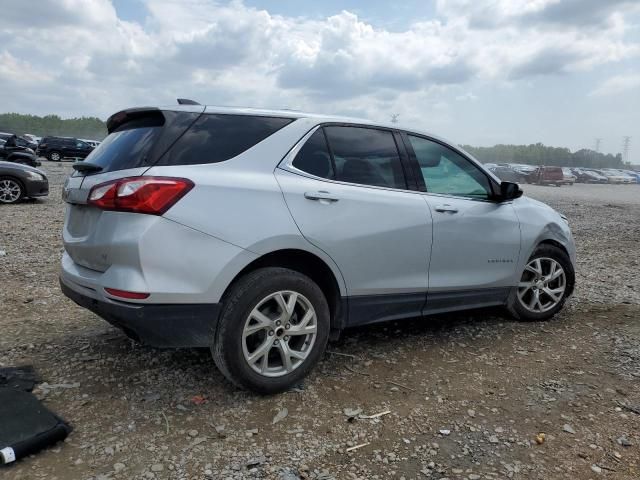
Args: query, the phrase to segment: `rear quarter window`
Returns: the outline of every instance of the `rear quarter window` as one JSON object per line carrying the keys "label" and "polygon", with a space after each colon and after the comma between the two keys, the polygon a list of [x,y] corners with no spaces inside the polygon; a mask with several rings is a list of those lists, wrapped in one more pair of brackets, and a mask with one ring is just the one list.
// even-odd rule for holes
{"label": "rear quarter window", "polygon": [[237,156],[259,143],[293,121],[292,118],[222,114],[203,114],[159,161],[156,165],[185,165],[215,163],[224,161]]}

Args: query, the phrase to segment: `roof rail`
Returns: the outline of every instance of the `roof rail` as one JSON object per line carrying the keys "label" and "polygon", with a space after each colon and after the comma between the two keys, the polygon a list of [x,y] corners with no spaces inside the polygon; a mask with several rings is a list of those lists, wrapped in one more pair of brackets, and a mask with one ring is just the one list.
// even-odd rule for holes
{"label": "roof rail", "polygon": [[199,105],[201,104],[193,100],[181,98],[178,98],[177,101],[179,105]]}

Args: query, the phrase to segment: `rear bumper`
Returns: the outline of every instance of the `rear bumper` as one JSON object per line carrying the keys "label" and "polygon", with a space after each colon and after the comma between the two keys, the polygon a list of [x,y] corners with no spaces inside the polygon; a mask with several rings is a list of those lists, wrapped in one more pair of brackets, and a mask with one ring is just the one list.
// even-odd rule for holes
{"label": "rear bumper", "polygon": [[130,337],[144,344],[156,347],[207,347],[212,345],[221,307],[220,303],[208,304],[134,304],[94,298],[87,293],[81,292],[87,288],[65,281],[61,276],[60,281],[62,292],[77,304],[91,311],[116,327],[122,330]]}

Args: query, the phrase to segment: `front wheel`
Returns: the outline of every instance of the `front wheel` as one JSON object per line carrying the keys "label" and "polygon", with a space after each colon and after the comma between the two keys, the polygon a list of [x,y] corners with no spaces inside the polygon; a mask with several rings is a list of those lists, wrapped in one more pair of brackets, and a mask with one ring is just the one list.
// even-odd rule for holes
{"label": "front wheel", "polygon": [[10,204],[18,202],[23,197],[25,193],[21,183],[13,178],[7,177],[0,177],[0,203]]}
{"label": "front wheel", "polygon": [[293,270],[269,267],[253,271],[235,283],[223,300],[223,306],[212,350],[214,361],[226,378],[236,385],[263,394],[270,394],[283,391],[299,383],[309,372],[319,360],[325,349],[328,340],[330,325],[329,307],[322,291],[310,278]]}
{"label": "front wheel", "polygon": [[53,151],[49,153],[48,158],[50,161],[59,162],[62,160],[62,156],[59,152],[55,151]]}
{"label": "front wheel", "polygon": [[507,309],[517,319],[527,321],[541,321],[550,319],[563,308],[567,298],[573,290],[575,275],[571,261],[565,251],[555,245],[543,244],[536,249],[528,261],[522,274],[518,286],[513,289],[508,300]]}

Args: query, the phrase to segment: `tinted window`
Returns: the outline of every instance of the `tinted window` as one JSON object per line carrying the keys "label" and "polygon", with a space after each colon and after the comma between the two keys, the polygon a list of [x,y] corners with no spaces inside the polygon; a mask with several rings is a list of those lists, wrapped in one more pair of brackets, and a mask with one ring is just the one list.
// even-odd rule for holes
{"label": "tinted window", "polygon": [[461,155],[450,149],[438,143],[422,138],[409,135],[409,139],[417,158],[424,181],[429,192],[476,198],[488,198],[491,194],[491,187],[487,176]]}
{"label": "tinted window", "polygon": [[316,176],[324,178],[335,178],[332,164],[324,133],[322,129],[318,129],[307,141],[296,156],[292,164],[295,168]]}
{"label": "tinted window", "polygon": [[110,171],[120,170],[149,165],[149,157],[152,149],[162,130],[162,127],[154,126],[145,127],[117,130],[106,137],[99,147],[93,150],[87,157],[85,161],[103,167],[102,173]]}
{"label": "tinted window", "polygon": [[214,163],[224,161],[234,157],[242,153],[268,137],[294,120],[286,118],[237,115],[203,114],[176,143],[167,155],[160,159],[157,165],[180,165]]}
{"label": "tinted window", "polygon": [[395,142],[391,132],[371,128],[330,126],[324,129],[334,158],[337,179],[346,182],[377,186],[406,189],[406,183]]}

